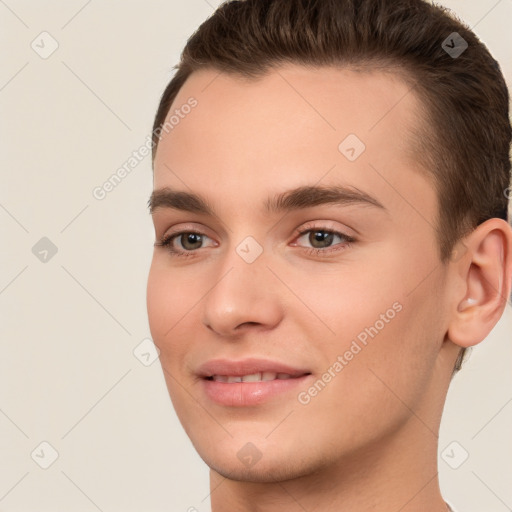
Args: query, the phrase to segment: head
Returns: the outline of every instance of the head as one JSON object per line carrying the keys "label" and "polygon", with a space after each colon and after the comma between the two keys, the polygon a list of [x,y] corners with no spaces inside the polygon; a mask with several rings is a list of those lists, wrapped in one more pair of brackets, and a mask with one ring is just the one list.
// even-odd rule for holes
{"label": "head", "polygon": [[[450,377],[459,368],[465,349],[482,341],[502,315],[510,290],[512,236],[507,222],[511,136],[508,91],[497,63],[473,33],[442,8],[420,0],[251,0],[225,2],[188,40],[176,73],[163,94],[155,119],[153,135],[154,192],[151,203],[157,242],[148,283],[148,312],[153,339],[158,346],[168,388],[180,420],[203,459],[219,473],[241,479],[289,478],[353,457],[401,432],[412,438],[426,426],[436,432]],[[213,402],[207,391],[208,361],[216,359],[242,360],[249,357],[289,363],[297,378],[283,394],[241,407],[240,384],[232,384],[229,406]],[[243,450],[253,450],[259,464],[243,465]],[[296,446],[300,439],[310,442],[299,451]]]}

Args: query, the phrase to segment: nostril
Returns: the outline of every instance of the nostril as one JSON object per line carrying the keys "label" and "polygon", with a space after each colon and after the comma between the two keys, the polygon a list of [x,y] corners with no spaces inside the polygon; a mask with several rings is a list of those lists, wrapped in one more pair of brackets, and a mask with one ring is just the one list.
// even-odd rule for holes
{"label": "nostril", "polygon": [[235,329],[239,329],[244,327],[246,326],[259,325],[261,325],[257,322],[249,321],[251,322],[245,322],[237,326]]}

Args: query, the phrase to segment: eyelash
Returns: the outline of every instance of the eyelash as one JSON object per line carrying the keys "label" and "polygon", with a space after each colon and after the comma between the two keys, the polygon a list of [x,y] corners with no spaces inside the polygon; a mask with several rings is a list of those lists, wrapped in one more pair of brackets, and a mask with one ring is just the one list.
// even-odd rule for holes
{"label": "eyelash", "polygon": [[153,245],[160,247],[165,247],[170,252],[172,256],[185,257],[193,257],[198,250],[186,251],[179,251],[175,249],[172,245],[172,241],[182,235],[187,234],[195,234],[199,236],[207,236],[195,230],[185,230],[187,231],[182,231],[165,236],[158,242]]}
{"label": "eyelash", "polygon": [[302,250],[309,256],[317,256],[326,257],[343,250],[350,248],[356,239],[339,231],[320,226],[314,226],[306,225],[302,229],[297,231],[296,239],[300,238],[307,233],[316,232],[320,232],[332,235],[339,236],[343,241],[331,247],[323,249],[311,247],[310,248],[302,247]]}
{"label": "eyelash", "polygon": [[[334,245],[343,247],[333,249],[329,248],[322,249],[313,247],[309,248],[302,247],[303,251],[310,256],[319,256],[326,257],[332,253],[341,251],[351,247],[356,240],[355,238],[338,231],[318,226],[307,226],[297,231],[295,239],[301,238],[305,234],[313,232],[320,232],[338,236],[345,241]],[[154,246],[162,247],[166,247],[172,256],[183,257],[195,257],[198,249],[185,251],[177,250],[173,247],[172,242],[177,238],[185,234],[194,234],[200,236],[208,236],[203,233],[193,230],[186,230],[170,234],[162,238],[159,242],[155,242]]]}

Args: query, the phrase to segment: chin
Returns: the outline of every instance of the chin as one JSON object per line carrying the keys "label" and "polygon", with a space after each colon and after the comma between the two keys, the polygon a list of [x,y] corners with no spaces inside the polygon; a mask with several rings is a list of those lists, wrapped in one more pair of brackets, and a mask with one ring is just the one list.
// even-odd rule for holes
{"label": "chin", "polygon": [[319,450],[316,450],[317,458],[308,459],[296,446],[292,453],[287,453],[282,447],[266,443],[266,447],[259,451],[256,447],[256,443],[247,442],[241,449],[219,445],[216,450],[195,446],[199,455],[209,468],[223,477],[231,480],[256,483],[276,483],[299,478],[320,472],[328,467],[331,461],[329,456],[318,458]]}
{"label": "chin", "polygon": [[265,462],[261,461],[252,468],[245,468],[238,464],[229,463],[226,461],[219,463],[213,462],[203,458],[206,464],[214,471],[223,477],[235,481],[257,483],[276,483],[294,479],[309,475],[315,471],[306,467],[292,467],[289,461],[277,461]]}

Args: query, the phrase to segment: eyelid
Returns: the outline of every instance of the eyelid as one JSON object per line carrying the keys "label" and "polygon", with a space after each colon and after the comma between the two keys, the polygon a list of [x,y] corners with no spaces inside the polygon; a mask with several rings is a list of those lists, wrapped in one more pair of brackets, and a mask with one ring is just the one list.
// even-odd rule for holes
{"label": "eyelid", "polygon": [[[198,230],[205,234],[211,238],[226,236],[230,230],[226,226],[222,221],[216,217],[209,217],[202,214],[186,212],[176,211],[172,209],[161,208],[156,210],[152,215],[153,224],[158,238],[161,238],[169,231],[173,229],[182,230],[189,230],[193,231]],[[158,233],[163,233],[162,235],[158,237]]]}
{"label": "eyelid", "polygon": [[207,237],[213,239],[211,235],[211,230],[203,225],[198,226],[198,223],[177,223],[170,227],[164,230],[162,236],[158,237],[160,240],[168,238],[175,235],[186,233],[193,233]]}
{"label": "eyelid", "polygon": [[[179,230],[175,232],[171,232],[167,233],[162,237],[161,237],[160,241],[155,243],[157,245],[168,245],[170,246],[173,241],[180,238],[182,235],[189,234],[195,234],[205,239],[213,240],[215,245],[219,245],[212,238],[203,232],[193,229],[182,229],[184,230]],[[190,250],[182,252],[189,252],[187,253],[197,252],[197,250]]]}
{"label": "eyelid", "polygon": [[[346,233],[345,230],[342,230],[329,226],[330,221],[317,221],[307,223],[296,230],[296,233],[293,240],[292,246],[297,247],[302,253],[312,257],[329,258],[335,257],[342,251],[344,251],[352,247],[352,245],[358,241],[355,237]],[[321,248],[298,245],[297,240],[307,234],[315,231],[327,233],[340,237],[341,241],[330,246]],[[317,226],[317,222],[322,224],[318,225]]]}
{"label": "eyelid", "polygon": [[345,228],[340,228],[332,225],[332,221],[324,220],[320,220],[318,221],[311,221],[304,224],[295,230],[294,239],[308,232],[313,231],[323,231],[332,233],[340,235],[347,239],[356,240],[356,236],[350,233],[356,230],[347,227]]}
{"label": "eyelid", "polygon": [[[157,239],[154,243],[154,247],[161,247],[167,250],[171,256],[182,257],[194,257],[198,253],[199,249],[191,250],[180,249],[174,247],[174,241],[182,235],[192,233],[211,240],[214,242],[214,247],[219,245],[214,238],[205,233],[210,230],[202,225],[199,229],[195,223],[178,223],[165,230],[162,236],[157,235]],[[204,247],[199,248],[203,249]]]}

